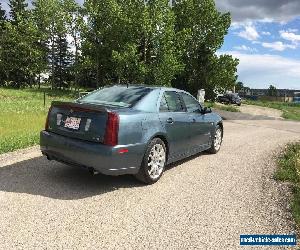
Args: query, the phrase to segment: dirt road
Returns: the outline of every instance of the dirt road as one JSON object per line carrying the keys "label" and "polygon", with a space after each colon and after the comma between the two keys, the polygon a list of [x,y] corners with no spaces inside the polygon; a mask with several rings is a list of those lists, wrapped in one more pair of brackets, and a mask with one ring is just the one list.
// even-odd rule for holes
{"label": "dirt road", "polygon": [[38,149],[34,148],[23,154],[17,153],[0,157],[0,249],[160,249],[254,249],[239,246],[239,234],[289,234],[294,232],[294,226],[287,208],[288,204],[286,199],[288,190],[284,185],[276,183],[272,178],[275,167],[274,156],[285,143],[300,139],[300,123],[275,120],[237,119],[224,122],[225,130],[224,142],[221,151],[216,155],[201,154],[171,166],[157,184],[150,186],[143,186],[129,176],[118,177],[98,176],[93,177],[83,170],[48,161],[39,154]]}
{"label": "dirt road", "polygon": [[280,110],[275,109],[271,108],[264,107],[252,105],[246,105],[244,104],[239,107],[239,110],[243,113],[249,114],[257,116],[267,116],[273,118],[279,119],[283,119],[282,116],[283,112]]}

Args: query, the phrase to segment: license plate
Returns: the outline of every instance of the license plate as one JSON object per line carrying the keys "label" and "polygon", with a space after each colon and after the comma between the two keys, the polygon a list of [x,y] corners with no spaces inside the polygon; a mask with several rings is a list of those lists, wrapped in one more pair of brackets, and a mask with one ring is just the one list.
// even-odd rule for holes
{"label": "license plate", "polygon": [[67,119],[66,119],[64,127],[76,130],[78,130],[80,125],[81,119],[82,118],[71,117],[67,117]]}

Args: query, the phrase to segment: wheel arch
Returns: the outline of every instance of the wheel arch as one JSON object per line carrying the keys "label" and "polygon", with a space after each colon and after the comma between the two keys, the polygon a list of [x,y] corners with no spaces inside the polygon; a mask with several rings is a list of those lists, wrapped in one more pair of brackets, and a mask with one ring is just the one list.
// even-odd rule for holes
{"label": "wheel arch", "polygon": [[224,128],[223,123],[224,122],[220,121],[218,122],[217,122],[216,126],[220,126],[222,130],[222,138],[224,134]]}

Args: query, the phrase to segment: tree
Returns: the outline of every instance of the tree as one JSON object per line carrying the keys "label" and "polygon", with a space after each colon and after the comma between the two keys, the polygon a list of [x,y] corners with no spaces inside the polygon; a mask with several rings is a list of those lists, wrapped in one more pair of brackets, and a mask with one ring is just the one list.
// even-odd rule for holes
{"label": "tree", "polygon": [[75,85],[78,86],[80,81],[81,63],[81,48],[82,44],[81,37],[83,30],[85,27],[85,23],[83,19],[83,10],[79,4],[74,1],[76,0],[65,0],[63,3],[64,10],[67,29],[68,34],[72,40],[70,45],[74,48],[72,52],[74,53],[70,54],[72,61],[72,65],[71,72],[72,70],[72,75],[74,75]]}
{"label": "tree", "polygon": [[55,52],[53,59],[54,66],[53,77],[55,81],[57,87],[61,88],[68,87],[71,79],[70,70],[70,66],[71,62],[70,57],[69,46],[67,41],[66,38],[58,36],[55,40],[55,46],[54,44]]}
{"label": "tree", "polygon": [[171,85],[171,81],[184,67],[177,49],[177,36],[174,28],[175,18],[174,14],[167,1],[161,0],[150,0],[146,2],[138,0],[132,1],[122,1],[112,0],[104,2],[99,1],[87,0],[85,3],[88,19],[88,29],[85,35],[84,47],[85,53],[95,67],[96,75],[96,81],[100,86],[108,82],[117,81],[145,83],[150,84]]}
{"label": "tree", "polygon": [[273,96],[273,97],[277,96],[278,92],[277,93],[277,89],[274,85],[270,85],[268,89],[268,94],[269,96]]}
{"label": "tree", "polygon": [[13,23],[16,23],[25,18],[26,18],[27,14],[26,11],[27,13],[26,7],[27,9],[28,5],[26,2],[26,0],[9,0],[10,14],[11,19]]}
{"label": "tree", "polygon": [[[174,86],[186,89],[196,95],[198,89],[205,89],[208,94],[208,99],[214,99],[216,89],[225,88],[233,88],[236,77],[236,68],[238,61],[230,56],[216,56],[215,53],[223,45],[224,37],[227,33],[230,26],[231,20],[229,13],[222,14],[216,10],[215,4],[213,0],[204,0],[200,1],[188,0],[179,0],[175,2],[174,9],[176,16],[176,29],[178,33],[180,31],[185,33],[186,48],[183,52],[182,57],[185,64],[185,69],[183,73],[179,75],[173,83]],[[215,66],[220,67],[222,74],[213,68]],[[223,82],[219,81],[222,77]]]}
{"label": "tree", "polygon": [[39,66],[41,55],[41,51],[37,42],[38,38],[38,31],[32,19],[28,17],[26,20],[19,20],[18,24],[14,23],[8,22],[6,28],[2,43],[2,49],[1,58],[5,63],[3,67],[5,72],[7,76],[7,81],[9,85],[19,88],[28,85],[32,86],[34,83],[36,74],[39,72]]}
{"label": "tree", "polygon": [[84,4],[87,15],[87,28],[84,32],[84,41],[83,48],[85,56],[85,65],[89,65],[90,67],[89,71],[95,72],[95,78],[91,82],[95,83],[94,87],[98,87],[104,85],[105,79],[111,67],[110,55],[112,55],[113,44],[111,44],[113,39],[111,37],[117,32],[112,26],[118,17],[117,8],[116,10],[117,5],[116,1],[112,0],[106,1],[99,1],[87,0]]}
{"label": "tree", "polygon": [[6,78],[6,74],[4,70],[4,65],[5,63],[2,56],[3,50],[3,45],[5,33],[5,30],[7,21],[6,17],[6,13],[4,9],[2,9],[2,6],[0,2],[0,86],[5,84]]}
{"label": "tree", "polygon": [[62,42],[62,39],[66,39],[67,35],[67,30],[63,3],[59,0],[37,0],[32,3],[35,7],[34,12],[34,17],[38,27],[41,34],[41,44],[45,44],[47,47],[47,56],[50,74],[51,87],[55,88],[62,84],[61,80],[57,85],[56,78],[57,67],[64,64],[57,64],[58,61],[62,59],[59,58],[59,49],[62,47],[56,43],[59,41]]}
{"label": "tree", "polygon": [[180,53],[178,53],[176,42],[177,40],[177,35],[175,31],[175,17],[173,12],[169,5],[168,1],[160,0],[149,0],[145,6],[145,15],[142,32],[143,43],[142,43],[144,62],[147,72],[145,82],[147,84],[163,85],[170,86],[172,81],[175,77],[175,75],[180,73],[184,68],[183,62],[180,59]]}
{"label": "tree", "polygon": [[242,81],[241,83],[240,81],[236,83],[235,86],[235,91],[238,92],[243,90],[244,89],[244,85]]}
{"label": "tree", "polygon": [[206,67],[207,71],[206,70],[207,78],[205,82],[206,85],[203,84],[204,88],[206,91],[206,95],[208,99],[214,100],[216,93],[223,93],[227,90],[232,89],[236,82],[237,78],[236,72],[236,68],[238,64],[238,60],[234,58],[230,55],[220,55],[222,56],[213,55],[209,60],[208,66]]}
{"label": "tree", "polygon": [[6,15],[6,11],[2,8],[2,4],[0,2],[0,21],[1,23],[7,20]]}
{"label": "tree", "polygon": [[10,13],[11,19],[5,23],[5,31],[2,37],[2,41],[1,60],[4,62],[2,67],[6,76],[6,81],[9,86],[20,87],[33,84],[35,80],[35,76],[37,71],[37,66],[40,56],[40,52],[37,43],[39,36],[34,21],[31,17],[31,12],[26,9],[27,5],[25,1],[17,0],[11,0],[9,3],[11,9]]}
{"label": "tree", "polygon": [[52,88],[61,88],[70,86],[74,81],[76,86],[97,87],[116,82],[153,84],[179,87],[196,94],[198,89],[204,88],[208,94],[209,98],[213,99],[216,91],[232,89],[236,82],[236,68],[239,61],[228,55],[220,55],[216,53],[223,43],[224,37],[227,33],[231,21],[229,13],[222,14],[217,11],[213,0],[182,0],[172,1],[172,6],[168,0],[108,0],[104,1],[86,0],[83,7],[77,4],[75,0],[34,0],[32,9],[27,9],[27,0],[10,0],[11,12],[11,20],[5,20],[5,13],[0,11],[0,22],[3,26],[0,48],[0,66],[2,70],[2,77],[8,83],[17,87],[34,84],[38,79],[40,87],[40,77],[43,72],[48,74]]}

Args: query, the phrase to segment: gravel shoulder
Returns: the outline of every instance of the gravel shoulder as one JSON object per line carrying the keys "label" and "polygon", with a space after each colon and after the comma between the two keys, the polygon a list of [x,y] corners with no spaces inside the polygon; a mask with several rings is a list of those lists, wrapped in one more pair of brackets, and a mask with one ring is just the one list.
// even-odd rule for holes
{"label": "gravel shoulder", "polygon": [[[282,146],[291,141],[300,140],[300,123],[276,120],[240,119],[228,120],[224,122],[225,130],[224,142],[220,152],[216,155],[200,154],[170,166],[160,181],[153,186],[143,186],[130,176],[114,177],[100,175],[93,177],[83,170],[48,161],[41,156],[37,147],[26,153],[20,152],[0,156],[0,249],[38,249],[42,248],[59,249],[254,249],[239,246],[239,234],[291,234],[296,232],[288,206],[289,187],[274,181],[272,177],[276,167],[275,158]],[[263,249],[287,249],[285,248],[267,248]]]}

